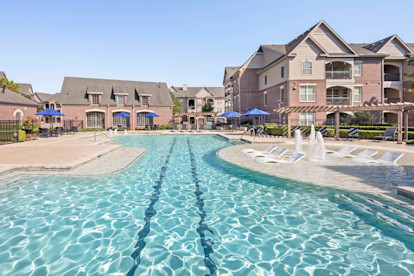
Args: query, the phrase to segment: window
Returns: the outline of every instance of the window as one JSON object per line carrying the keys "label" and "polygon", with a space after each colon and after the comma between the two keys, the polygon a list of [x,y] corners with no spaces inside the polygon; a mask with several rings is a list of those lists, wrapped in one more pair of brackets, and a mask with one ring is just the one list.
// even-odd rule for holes
{"label": "window", "polygon": [[267,106],[267,92],[264,92],[264,106]]}
{"label": "window", "polygon": [[221,105],[223,101],[221,100],[217,100],[216,102],[219,106],[220,103]]}
{"label": "window", "polygon": [[267,84],[267,75],[265,75],[265,79],[264,80],[266,86]]}
{"label": "window", "polygon": [[222,113],[222,108],[217,108],[217,112],[220,113]]}
{"label": "window", "polygon": [[146,96],[142,96],[142,105],[148,105],[148,97]]}
{"label": "window", "polygon": [[202,112],[202,107],[198,107],[197,111],[200,112]]}
{"label": "window", "polygon": [[284,88],[280,88],[280,102],[284,102]]}
{"label": "window", "polygon": [[144,127],[152,124],[152,118],[150,117],[145,117],[146,114],[148,114],[148,112],[140,112],[142,113],[137,113],[137,127]]}
{"label": "window", "polygon": [[92,95],[92,104],[99,104],[99,95],[94,95],[96,94]]}
{"label": "window", "polygon": [[335,97],[339,97],[340,91],[339,89],[327,89],[327,97],[331,97],[329,98]]}
{"label": "window", "polygon": [[348,88],[347,90],[346,88],[342,90],[342,97],[347,98],[348,96]]}
{"label": "window", "polygon": [[304,75],[308,75],[312,74],[312,62],[308,61],[304,61],[302,64],[302,74]]}
{"label": "window", "polygon": [[315,113],[300,113],[300,125],[310,125],[315,124]]}
{"label": "window", "polygon": [[362,100],[362,87],[355,87],[353,93],[353,98],[354,102],[361,102]]}
{"label": "window", "polygon": [[115,117],[122,112],[114,112],[113,115],[113,124],[111,124],[115,127],[125,127],[129,128],[130,122],[130,117]]}
{"label": "window", "polygon": [[315,102],[315,86],[301,86],[300,89],[300,102]]}
{"label": "window", "polygon": [[202,99],[198,99],[198,104],[203,104],[204,102],[204,100]]}
{"label": "window", "polygon": [[87,128],[105,128],[105,113],[101,112],[89,112],[85,115],[87,116]]}
{"label": "window", "polygon": [[281,69],[281,78],[284,78],[284,66],[282,66]]}
{"label": "window", "polygon": [[119,95],[118,98],[118,105],[124,105],[125,103],[125,96],[121,95]]}
{"label": "window", "polygon": [[361,76],[362,74],[362,63],[355,63],[354,66],[354,76]]}

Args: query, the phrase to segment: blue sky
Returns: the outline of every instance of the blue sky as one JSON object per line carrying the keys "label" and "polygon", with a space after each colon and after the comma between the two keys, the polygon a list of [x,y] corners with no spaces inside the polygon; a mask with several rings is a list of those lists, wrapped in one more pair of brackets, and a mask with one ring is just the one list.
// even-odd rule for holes
{"label": "blue sky", "polygon": [[413,0],[385,1],[380,0],[316,1],[252,1],[214,1],[170,1],[87,1],[68,1],[2,0],[0,60],[0,71],[6,71],[8,78],[15,81],[32,83],[34,90],[49,93],[60,92],[64,76],[70,76],[165,82],[169,85],[180,85],[185,82],[190,86],[221,86],[224,67],[241,65],[262,44],[285,44],[323,18],[348,43],[372,42],[396,33],[406,42],[414,42],[413,14],[414,4]]}

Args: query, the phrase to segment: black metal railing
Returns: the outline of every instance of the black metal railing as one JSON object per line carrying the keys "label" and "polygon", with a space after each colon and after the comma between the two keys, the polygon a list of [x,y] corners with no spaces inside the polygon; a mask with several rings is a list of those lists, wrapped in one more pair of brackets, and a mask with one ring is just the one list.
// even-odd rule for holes
{"label": "black metal railing", "polygon": [[349,71],[327,71],[326,74],[326,79],[351,79],[351,72]]}
{"label": "black metal railing", "polygon": [[63,126],[64,130],[74,131],[78,131],[84,128],[83,125],[83,120],[64,120],[63,122]]}
{"label": "black metal railing", "polygon": [[19,129],[20,121],[18,120],[0,120],[0,142],[18,142],[19,140]]}
{"label": "black metal railing", "polygon": [[384,73],[384,80],[387,81],[400,81],[400,74],[398,73]]}

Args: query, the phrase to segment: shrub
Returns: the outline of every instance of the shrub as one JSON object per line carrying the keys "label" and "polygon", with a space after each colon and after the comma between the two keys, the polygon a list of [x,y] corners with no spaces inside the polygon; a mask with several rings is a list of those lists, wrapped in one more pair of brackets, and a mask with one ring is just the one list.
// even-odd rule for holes
{"label": "shrub", "polygon": [[163,125],[165,124],[159,126],[160,131],[161,130],[170,129],[172,128],[171,125],[167,124]]}
{"label": "shrub", "polygon": [[278,136],[282,136],[283,134],[283,128],[277,127],[268,127],[266,130],[266,131],[269,135]]}
{"label": "shrub", "polygon": [[26,132],[23,130],[19,130],[19,135],[18,133],[19,137],[19,142],[24,142],[26,139]]}
{"label": "shrub", "polygon": [[103,128],[85,128],[78,131],[81,132],[90,132],[101,131],[105,131],[105,129]]}
{"label": "shrub", "polygon": [[408,139],[407,144],[414,144],[414,139],[413,140],[409,140]]}

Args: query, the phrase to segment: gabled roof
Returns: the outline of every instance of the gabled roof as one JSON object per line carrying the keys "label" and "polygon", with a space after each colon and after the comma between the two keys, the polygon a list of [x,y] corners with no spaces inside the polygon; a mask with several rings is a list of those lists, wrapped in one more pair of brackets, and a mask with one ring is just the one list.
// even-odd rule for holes
{"label": "gabled roof", "polygon": [[413,53],[413,49],[410,47],[405,43],[395,34],[393,35],[375,42],[370,44],[367,44],[364,48],[371,51],[376,53],[383,48],[386,44],[395,39],[405,48],[411,53]]}
{"label": "gabled roof", "polygon": [[[232,78],[232,77],[237,71],[240,67],[238,66],[236,67],[225,67],[225,71],[223,79],[223,83],[225,83],[227,79],[228,79]],[[226,77],[227,75],[227,78]]]}
{"label": "gabled roof", "polygon": [[0,88],[0,105],[1,103],[8,104],[22,105],[27,106],[38,106],[38,104],[33,101],[30,100],[19,94],[7,89],[4,89]]}
{"label": "gabled roof", "polygon": [[87,92],[102,92],[102,100],[101,105],[116,105],[115,98],[115,93],[128,93],[127,106],[133,105],[140,106],[139,97],[140,94],[151,95],[150,106],[174,106],[168,89],[166,83],[156,82],[146,82],[122,80],[100,79],[72,77],[65,77],[63,83],[59,101],[62,104],[89,105]]}
{"label": "gabled roof", "polygon": [[183,88],[181,87],[176,87],[172,86],[175,92],[174,91],[174,96],[181,98],[186,97],[196,97],[199,92],[203,89],[204,89],[209,93],[210,93],[212,97],[224,97],[224,87],[187,87],[187,90],[183,90]]}
{"label": "gabled roof", "polygon": [[32,96],[34,94],[33,89],[31,84],[27,83],[17,83],[19,86],[19,92],[26,95]]}
{"label": "gabled roof", "polygon": [[46,93],[36,92],[35,94],[37,97],[42,103],[54,101],[52,102],[59,102],[60,93],[50,94]]}

